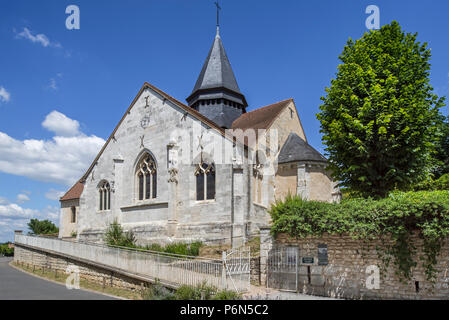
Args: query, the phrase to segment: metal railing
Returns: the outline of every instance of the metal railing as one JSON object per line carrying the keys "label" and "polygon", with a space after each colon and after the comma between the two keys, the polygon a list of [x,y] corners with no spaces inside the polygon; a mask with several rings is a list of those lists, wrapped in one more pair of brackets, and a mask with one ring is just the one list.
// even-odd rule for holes
{"label": "metal railing", "polygon": [[238,276],[232,274],[227,271],[226,259],[221,260],[164,253],[146,250],[110,246],[96,243],[76,241],[70,241],[54,238],[16,234],[15,239],[16,244],[37,248],[99,264],[124,271],[128,273],[159,280],[163,283],[173,284],[173,286],[190,285],[194,286],[205,283],[218,289],[225,289],[245,292],[249,290],[249,281],[241,281],[247,277],[241,277],[242,273],[249,275],[249,260],[247,261],[248,267],[241,267],[242,272]]}

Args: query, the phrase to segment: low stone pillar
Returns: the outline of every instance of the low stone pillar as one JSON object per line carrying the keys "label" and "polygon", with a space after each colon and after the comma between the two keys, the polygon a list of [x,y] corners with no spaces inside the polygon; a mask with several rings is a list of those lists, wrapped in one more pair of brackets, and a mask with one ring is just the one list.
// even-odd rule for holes
{"label": "low stone pillar", "polygon": [[261,284],[265,286],[268,284],[266,283],[267,277],[267,270],[268,258],[270,250],[272,250],[274,243],[274,239],[271,237],[270,232],[270,227],[262,227],[260,230],[260,278]]}
{"label": "low stone pillar", "polygon": [[[14,238],[14,243],[15,245],[17,238],[16,240],[16,236],[19,236],[23,234],[23,231],[21,230],[15,230],[14,233],[15,237]],[[14,250],[14,260],[15,262],[19,261],[20,257],[19,259],[18,249],[16,247]]]}
{"label": "low stone pillar", "polygon": [[14,242],[16,242],[16,236],[19,236],[23,234],[23,231],[21,230],[15,230],[14,233],[15,238],[14,236]]}

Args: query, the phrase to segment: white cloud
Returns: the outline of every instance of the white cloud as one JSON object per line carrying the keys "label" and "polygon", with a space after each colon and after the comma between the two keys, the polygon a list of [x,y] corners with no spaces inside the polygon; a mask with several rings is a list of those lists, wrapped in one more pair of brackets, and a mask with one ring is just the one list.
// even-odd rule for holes
{"label": "white cloud", "polygon": [[[19,140],[15,139],[0,131],[0,171],[5,173],[27,177],[38,181],[47,182],[52,182],[65,185],[70,186],[79,179],[88,167],[105,142],[103,139],[93,135],[89,137],[80,132],[75,136],[66,136],[56,135],[50,140],[39,140],[35,139]],[[46,121],[44,121],[43,126],[54,132],[60,133],[75,133],[78,128],[78,122],[68,118],[64,115],[54,110],[52,117],[47,116]],[[58,118],[63,124],[54,122]]]}
{"label": "white cloud", "polygon": [[23,203],[30,200],[30,198],[25,194],[18,194],[17,197],[17,202],[22,203]]}
{"label": "white cloud", "polygon": [[45,197],[50,200],[58,200],[66,193],[63,191],[56,190],[54,189],[50,189],[46,194],[45,192]]}
{"label": "white cloud", "polygon": [[34,43],[38,43],[45,47],[51,46],[52,47],[60,48],[62,47],[60,43],[55,42],[51,42],[48,37],[44,34],[36,34],[34,35],[28,28],[24,27],[22,32],[18,33],[17,33],[16,37],[19,38],[23,38],[29,40]]}
{"label": "white cloud", "polygon": [[0,205],[0,218],[14,219],[20,219],[29,218],[33,216],[34,215],[38,214],[38,211],[36,210],[29,209],[25,209],[18,205],[13,203],[10,204]]}
{"label": "white cloud", "polygon": [[0,204],[0,242],[12,241],[14,236],[14,230],[21,230],[26,231],[28,230],[27,225],[30,219],[49,220],[58,225],[59,223],[59,214],[60,210],[58,207],[48,206],[41,210],[30,209],[21,207],[20,205],[12,203]]}
{"label": "white cloud", "polygon": [[75,136],[80,134],[79,129],[79,122],[75,120],[69,118],[63,114],[57,111],[53,111],[47,115],[45,119],[42,123],[42,126],[50,131],[51,131],[60,136]]}
{"label": "white cloud", "polygon": [[0,101],[3,102],[9,102],[10,100],[10,94],[4,87],[0,86]]}
{"label": "white cloud", "polygon": [[40,214],[40,215],[42,218],[43,219],[47,219],[53,222],[57,225],[58,225],[60,213],[60,208],[55,206],[48,206],[42,210]]}

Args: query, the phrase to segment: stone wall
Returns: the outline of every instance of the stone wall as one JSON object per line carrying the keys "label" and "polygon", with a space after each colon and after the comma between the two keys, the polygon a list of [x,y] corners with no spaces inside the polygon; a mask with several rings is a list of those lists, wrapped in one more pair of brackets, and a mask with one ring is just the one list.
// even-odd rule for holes
{"label": "stone wall", "polygon": [[34,266],[38,269],[44,268],[49,271],[56,272],[61,275],[67,274],[66,271],[68,266],[77,266],[80,271],[80,278],[105,286],[113,287],[130,290],[141,290],[143,286],[148,286],[151,282],[127,276],[118,272],[98,267],[75,260],[52,254],[17,245],[14,254],[14,262],[32,267]]}
{"label": "stone wall", "polygon": [[259,285],[261,284],[260,279],[260,256],[256,256],[258,257],[252,257],[250,260],[250,278],[251,284],[255,285]]}
{"label": "stone wall", "polygon": [[[101,241],[101,237],[108,225],[116,219],[125,229],[134,231],[140,243],[200,240],[206,242],[221,239],[227,244],[231,244],[231,237],[245,240],[245,226],[250,222],[249,212],[248,181],[249,167],[240,163],[242,159],[234,156],[232,140],[226,139],[215,129],[207,130],[207,126],[187,113],[177,105],[151,88],[146,88],[139,95],[114,133],[114,138],[107,143],[102,154],[86,178],[83,194],[80,199],[79,218],[77,225],[79,239],[93,241]],[[156,162],[157,170],[157,195],[156,199],[138,200],[136,166],[145,151],[150,153]],[[196,182],[195,175],[196,165],[202,157],[206,160],[214,152],[215,151],[216,187],[216,200],[196,201]],[[100,211],[98,207],[98,186],[103,181],[108,181],[111,186],[111,209],[106,211]],[[228,150],[225,157],[218,156],[219,150],[213,150],[213,141],[219,141],[224,150]],[[142,126],[142,119],[146,119],[146,126]],[[64,234],[67,234],[65,224],[63,224]],[[204,153],[199,154],[204,146]]]}
{"label": "stone wall", "polygon": [[[268,257],[278,248],[290,246],[299,247],[299,263],[297,271],[298,280],[297,291],[304,293],[316,295],[352,299],[449,299],[449,241],[445,242],[441,250],[436,267],[438,271],[435,286],[426,279],[425,271],[419,258],[414,257],[418,264],[413,270],[412,279],[404,282],[396,275],[396,268],[393,263],[383,272],[379,269],[380,273],[378,289],[373,287],[374,282],[370,282],[373,278],[373,266],[382,267],[381,260],[376,250],[376,246],[382,247],[381,241],[372,241],[366,242],[359,240],[355,240],[348,236],[336,236],[327,235],[317,238],[293,239],[282,234],[274,241],[269,234],[269,229],[261,229],[261,283],[266,286],[267,278]],[[328,251],[328,265],[318,265],[318,245],[327,245]],[[417,256],[423,256],[423,246],[422,239],[413,235],[412,240],[417,249]],[[313,263],[307,264],[302,261],[302,257],[310,257],[314,259]]]}
{"label": "stone wall", "polygon": [[[76,221],[78,217],[79,209],[79,199],[75,199],[71,200],[63,201],[61,203],[59,231],[59,237],[64,238],[68,237],[72,237],[72,234],[77,232],[76,227],[77,226]],[[72,208],[74,208],[76,213],[76,218],[75,222],[72,222]]]}

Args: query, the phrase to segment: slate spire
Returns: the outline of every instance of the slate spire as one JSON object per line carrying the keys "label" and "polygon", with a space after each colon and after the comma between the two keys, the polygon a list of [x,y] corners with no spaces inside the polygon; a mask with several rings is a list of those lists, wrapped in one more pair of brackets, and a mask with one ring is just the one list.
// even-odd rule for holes
{"label": "slate spire", "polygon": [[247,103],[243,94],[241,93],[222,42],[219,31],[219,26],[217,26],[217,33],[208,55],[191,95],[186,99],[189,105],[220,126],[224,128],[231,128],[232,122],[242,114],[246,112]]}

